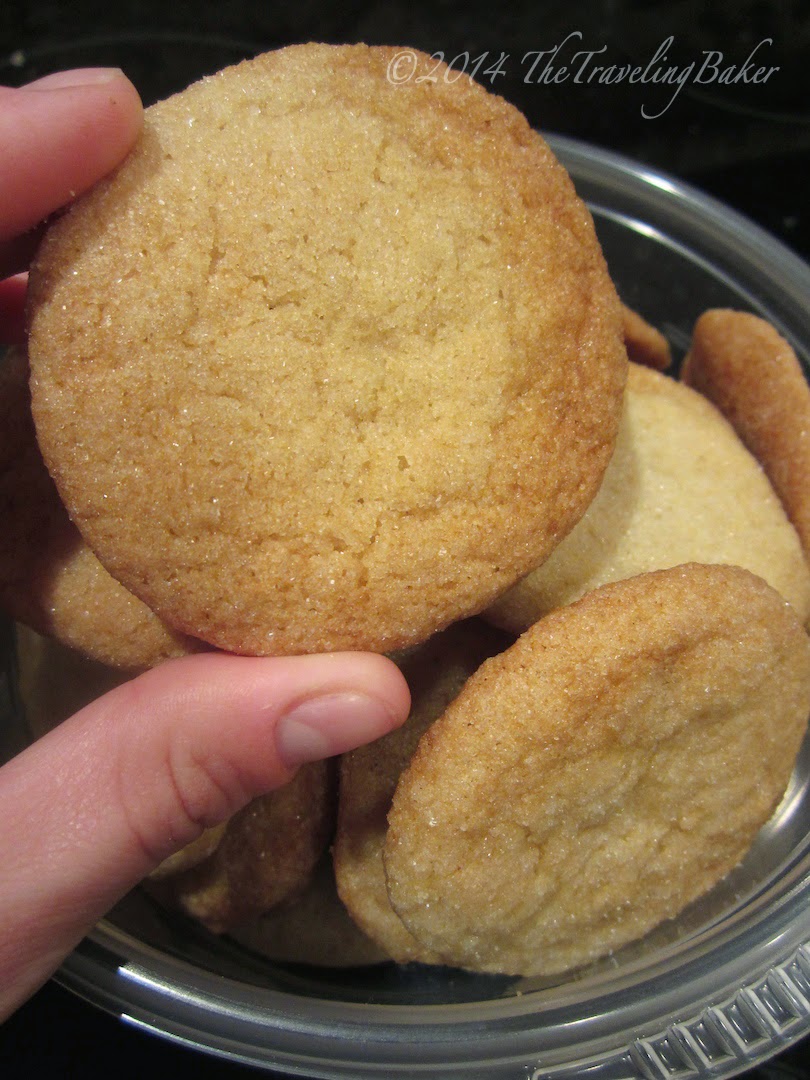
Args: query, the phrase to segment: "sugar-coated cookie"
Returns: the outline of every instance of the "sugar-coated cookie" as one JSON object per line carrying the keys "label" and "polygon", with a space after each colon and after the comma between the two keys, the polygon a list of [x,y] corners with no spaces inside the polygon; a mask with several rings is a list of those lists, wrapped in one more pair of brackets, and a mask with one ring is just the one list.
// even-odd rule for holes
{"label": "sugar-coated cookie", "polygon": [[287,784],[255,800],[228,820],[224,833],[210,856],[190,870],[151,881],[150,886],[161,898],[174,904],[215,932],[221,932],[268,911],[306,889],[331,837],[334,821],[334,785],[329,762],[319,761],[303,765]]}
{"label": "sugar-coated cookie", "polygon": [[355,922],[389,955],[399,962],[419,961],[425,963],[440,961],[414,939],[390,906],[381,856],[387,830],[387,816],[399,777],[408,764],[422,735],[436,718],[441,715],[469,677],[486,658],[506,648],[511,640],[476,618],[452,626],[395,658],[406,678],[411,692],[412,708],[406,724],[381,739],[343,755],[340,762],[338,820],[333,852],[338,893]]}
{"label": "sugar-coated cookie", "polygon": [[392,75],[397,49],[305,44],[280,50],[230,68],[147,110],[143,137],[123,166],[51,227],[41,247],[30,282],[30,352],[34,414],[44,457],[74,521],[105,567],[170,625],[232,651],[274,655],[361,647],[387,651],[414,643],[460,617],[476,612],[548,554],[589,505],[613,449],[626,371],[620,308],[586,208],[543,140],[512,106],[467,78],[446,79],[434,60],[415,52],[413,77],[401,83]]}
{"label": "sugar-coated cookie", "polygon": [[601,584],[686,562],[723,563],[741,566],[764,578],[790,601],[802,622],[810,619],[810,573],[798,536],[765,473],[718,410],[693,390],[658,372],[631,364],[617,447],[598,494],[580,522],[544,563],[495,602],[486,614],[494,622],[518,634],[549,611],[574,600]]}
{"label": "sugar-coated cookie", "polygon": [[694,327],[692,343],[682,373],[684,380],[711,400],[727,418],[767,473],[801,539],[806,556],[810,557],[810,386],[793,347],[766,321],[750,313],[721,309],[704,312]]}
{"label": "sugar-coated cookie", "polygon": [[201,650],[204,643],[167,627],[151,610],[108,574],[88,547],[70,519],[42,460],[31,416],[27,361],[22,351],[10,350],[0,361],[0,515],[4,524],[0,534],[0,606],[13,618],[103,664],[132,671],[147,668],[167,658]]}
{"label": "sugar-coated cookie", "polygon": [[394,795],[384,858],[391,903],[417,940],[449,963],[474,970],[527,975],[555,973],[587,963],[646,933],[720,881],[741,859],[785,792],[810,711],[810,640],[789,605],[762,580],[736,567],[691,565],[651,573],[603,587],[545,617],[502,654],[485,662],[422,740]]}

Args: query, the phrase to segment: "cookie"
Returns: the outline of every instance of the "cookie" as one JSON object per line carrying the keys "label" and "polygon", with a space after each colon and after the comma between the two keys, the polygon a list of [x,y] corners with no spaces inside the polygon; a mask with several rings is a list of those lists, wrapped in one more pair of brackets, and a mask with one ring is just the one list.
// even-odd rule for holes
{"label": "cookie", "polygon": [[634,310],[623,304],[622,309],[624,339],[629,361],[663,371],[670,367],[672,359],[669,343],[663,334]]}
{"label": "cookie", "polygon": [[391,958],[363,933],[349,915],[338,897],[333,876],[331,860],[328,856],[321,861],[310,883],[302,893],[262,916],[231,929],[229,935],[246,948],[275,962],[296,963],[337,968],[352,968],[385,962]]}
{"label": "cookie", "polygon": [[395,792],[383,856],[392,906],[418,940],[449,963],[473,970],[525,975],[552,974],[583,965],[639,937],[711,888],[739,862],[785,791],[810,711],[810,640],[788,604],[762,580],[737,567],[692,565],[655,572],[603,587],[541,620],[502,655],[486,661],[423,739]]}
{"label": "cookie", "polygon": [[177,906],[217,934],[266,912],[305,889],[331,838],[334,820],[334,786],[329,762],[319,761],[304,765],[286,785],[254,800],[230,819],[214,853],[190,870],[151,881],[149,887],[163,900]]}
{"label": "cookie", "polygon": [[197,866],[212,857],[216,851],[226,831],[228,823],[224,822],[218,825],[206,828],[197,839],[165,858],[149,875],[149,880],[155,881],[181,874]]}
{"label": "cookie", "polygon": [[105,567],[168,624],[230,651],[269,654],[404,647],[481,608],[548,554],[593,498],[613,447],[626,372],[620,308],[587,210],[543,140],[512,106],[467,78],[446,79],[434,60],[415,52],[413,78],[397,84],[395,49],[305,44],[270,53],[224,71],[147,110],[143,137],[123,166],[50,228],[31,272],[29,317],[34,415],[46,463],[76,524]]}
{"label": "cookie", "polygon": [[69,518],[45,466],[37,444],[31,413],[26,356],[21,351],[11,350],[0,361],[0,514],[4,523],[0,535],[0,606],[13,618],[102,664],[133,671],[148,668],[167,658],[201,650],[204,643],[168,628],[146,605],[131,594],[103,568]]}
{"label": "cookie", "polygon": [[690,350],[682,372],[683,379],[713,402],[732,424],[742,440],[765,469],[801,539],[805,554],[810,557],[810,390],[802,367],[793,349],[768,322],[749,313],[720,309],[705,312],[695,324]]}
{"label": "cookie", "polygon": [[409,762],[422,735],[459,692],[469,676],[490,656],[507,647],[511,640],[479,620],[472,619],[454,625],[400,656],[395,656],[411,690],[412,708],[405,725],[386,736],[340,757],[338,818],[333,854],[338,893],[356,924],[390,956],[399,962],[440,962],[414,939],[390,906],[381,856],[387,830],[387,816],[399,777]]}
{"label": "cookie", "polygon": [[601,488],[582,520],[545,563],[501,597],[485,615],[494,622],[518,634],[552,609],[567,604],[604,583],[687,562],[722,563],[741,566],[761,576],[790,601],[802,622],[810,619],[810,574],[798,536],[765,474],[722,415],[699,394],[660,373],[631,364],[617,447]]}

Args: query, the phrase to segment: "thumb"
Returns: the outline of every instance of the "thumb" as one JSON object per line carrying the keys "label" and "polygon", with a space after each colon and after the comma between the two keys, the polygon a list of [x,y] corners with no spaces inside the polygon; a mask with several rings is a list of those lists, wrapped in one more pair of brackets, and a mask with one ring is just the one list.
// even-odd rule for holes
{"label": "thumb", "polygon": [[90,928],[124,894],[170,854],[196,838],[205,829],[226,819],[255,797],[288,781],[301,763],[340,753],[385,734],[404,720],[410,703],[407,687],[396,665],[378,655],[352,653],[270,659],[204,654],[167,662],[108,693],[42,738],[0,769],[0,864],[3,868],[0,910],[0,1019],[31,994],[53,971]]}

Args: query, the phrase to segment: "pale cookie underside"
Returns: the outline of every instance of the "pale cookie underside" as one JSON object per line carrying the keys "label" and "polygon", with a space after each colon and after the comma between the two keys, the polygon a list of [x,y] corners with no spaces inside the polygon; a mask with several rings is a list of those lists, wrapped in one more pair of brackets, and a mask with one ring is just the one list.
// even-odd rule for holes
{"label": "pale cookie underside", "polygon": [[584,516],[544,564],[499,598],[486,614],[490,620],[518,634],[549,611],[573,601],[597,586],[653,570],[689,562],[737,564],[764,578],[791,603],[803,623],[810,617],[810,573],[799,538],[765,473],[722,415],[702,396],[662,374],[631,364],[617,446],[599,492]]}

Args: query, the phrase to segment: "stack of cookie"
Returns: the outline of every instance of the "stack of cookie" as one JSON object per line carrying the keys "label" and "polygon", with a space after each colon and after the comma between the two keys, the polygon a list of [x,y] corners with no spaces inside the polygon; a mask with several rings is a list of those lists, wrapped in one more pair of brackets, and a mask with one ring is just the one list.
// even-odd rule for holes
{"label": "stack of cookie", "polygon": [[[161,868],[155,888],[215,931],[228,930],[282,958],[345,964],[387,958],[517,974],[552,973],[582,964],[637,937],[711,887],[739,861],[785,791],[810,710],[810,577],[800,536],[802,457],[740,418],[756,411],[715,356],[738,338],[724,323],[748,317],[715,313],[696,333],[688,377],[731,417],[750,449],[706,397],[665,375],[666,343],[618,302],[586,208],[542,139],[509,104],[416,54],[412,79],[391,81],[395,49],[309,45],[280,50],[225,71],[148,110],[143,139],[123,166],[49,229],[31,276],[30,355],[6,361],[0,492],[11,528],[0,542],[0,599],[17,620],[121,676],[184,653],[214,648],[263,656],[362,648],[394,654],[413,688],[413,714],[404,729],[331,765],[314,765]],[[32,712],[41,711],[53,646],[28,636],[22,682]],[[297,934],[302,952],[289,956],[291,918],[307,918],[327,935]],[[806,425],[810,395],[794,357],[780,354],[780,369],[798,370]]]}

